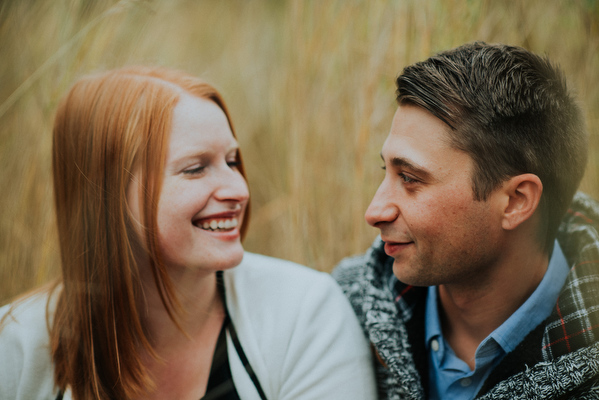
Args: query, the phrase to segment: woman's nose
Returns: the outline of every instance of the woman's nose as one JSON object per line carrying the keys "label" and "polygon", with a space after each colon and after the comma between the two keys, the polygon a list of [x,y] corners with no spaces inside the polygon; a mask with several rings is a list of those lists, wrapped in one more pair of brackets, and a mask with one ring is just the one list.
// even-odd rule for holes
{"label": "woman's nose", "polygon": [[219,187],[215,194],[218,199],[222,201],[229,201],[244,202],[249,199],[249,191],[247,183],[245,179],[237,169],[229,169],[228,173],[221,174],[220,178]]}

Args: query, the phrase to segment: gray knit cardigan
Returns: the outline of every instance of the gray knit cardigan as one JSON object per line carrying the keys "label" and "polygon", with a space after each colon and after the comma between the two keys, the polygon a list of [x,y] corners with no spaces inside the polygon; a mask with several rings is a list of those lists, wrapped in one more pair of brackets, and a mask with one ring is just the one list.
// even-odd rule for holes
{"label": "gray knit cardigan", "polygon": [[[508,354],[492,372],[475,398],[484,399],[599,399],[599,204],[584,194],[578,192],[559,229],[558,239],[571,269],[551,315],[525,338],[514,351]],[[370,249],[363,255],[343,260],[336,268],[333,273],[351,303],[372,346],[376,365],[379,394],[381,399],[426,399],[428,387],[427,359],[424,340],[424,316],[426,289],[403,285],[400,289],[400,299],[395,303],[387,283],[392,273],[392,259],[384,253],[381,240],[377,238]]]}

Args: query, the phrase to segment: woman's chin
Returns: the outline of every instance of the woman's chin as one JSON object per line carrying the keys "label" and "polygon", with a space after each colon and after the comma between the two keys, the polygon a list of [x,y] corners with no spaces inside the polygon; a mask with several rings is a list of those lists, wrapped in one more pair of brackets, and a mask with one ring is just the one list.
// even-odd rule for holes
{"label": "woman's chin", "polygon": [[244,251],[242,246],[240,245],[238,250],[234,254],[230,254],[224,262],[223,262],[221,267],[217,268],[217,270],[224,270],[231,269],[238,266],[242,262],[244,254]]}

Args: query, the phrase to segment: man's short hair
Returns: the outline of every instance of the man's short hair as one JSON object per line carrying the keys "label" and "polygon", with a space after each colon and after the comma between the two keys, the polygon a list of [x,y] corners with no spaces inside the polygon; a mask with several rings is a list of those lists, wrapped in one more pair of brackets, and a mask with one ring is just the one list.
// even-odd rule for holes
{"label": "man's short hair", "polygon": [[569,206],[583,176],[587,158],[587,137],[582,114],[573,96],[568,90],[564,76],[561,71],[548,60],[519,47],[475,42],[440,53],[426,60],[406,67],[397,79],[397,100],[399,104],[411,104],[422,107],[449,125],[451,145],[471,156],[474,162],[472,181],[474,197],[480,201],[486,200],[490,193],[506,180],[519,174],[530,173],[537,175],[543,184],[543,191],[539,208],[542,218],[539,234],[546,251],[551,249],[561,219]]}

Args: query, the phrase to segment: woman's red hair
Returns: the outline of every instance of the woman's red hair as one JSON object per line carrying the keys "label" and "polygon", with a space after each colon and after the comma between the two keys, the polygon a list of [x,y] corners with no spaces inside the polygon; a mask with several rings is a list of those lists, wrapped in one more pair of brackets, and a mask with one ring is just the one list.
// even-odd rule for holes
{"label": "woman's red hair", "polygon": [[[163,68],[129,67],[83,78],[73,86],[58,108],[53,133],[53,176],[62,268],[62,286],[50,332],[50,337],[56,384],[63,389],[70,386],[75,399],[124,399],[140,396],[153,385],[141,359],[142,350],[153,352],[142,323],[138,306],[142,289],[134,252],[143,247],[149,259],[155,282],[165,307],[176,324],[181,310],[160,253],[157,238],[157,209],[173,111],[182,92],[212,101],[223,110],[234,133],[226,105],[217,91],[205,82],[180,72]],[[145,243],[139,243],[131,222],[126,193],[135,169],[141,172],[142,223],[146,232]],[[244,236],[249,218],[249,208],[240,231]],[[240,169],[245,178],[242,164]]]}

